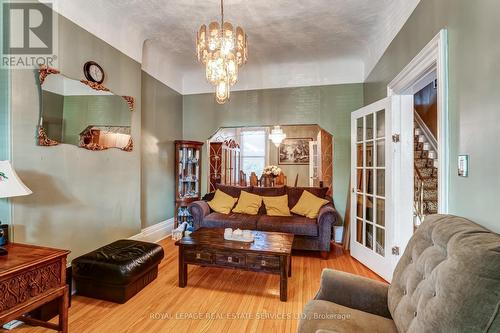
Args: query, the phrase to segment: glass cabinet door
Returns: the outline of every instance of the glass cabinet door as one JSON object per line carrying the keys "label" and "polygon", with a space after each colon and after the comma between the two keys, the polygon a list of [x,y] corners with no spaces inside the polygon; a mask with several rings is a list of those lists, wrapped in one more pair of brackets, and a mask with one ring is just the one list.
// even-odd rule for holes
{"label": "glass cabinet door", "polygon": [[178,194],[180,199],[187,198],[195,198],[199,196],[199,190],[200,168],[199,164],[200,154],[201,153],[199,149],[189,148],[184,147],[178,150],[179,157],[178,174]]}
{"label": "glass cabinet door", "polygon": [[176,180],[175,221],[175,226],[183,222],[189,222],[191,218],[187,208],[190,203],[200,199],[201,189],[200,185],[201,177],[201,150],[204,142],[186,141],[175,141],[176,167]]}

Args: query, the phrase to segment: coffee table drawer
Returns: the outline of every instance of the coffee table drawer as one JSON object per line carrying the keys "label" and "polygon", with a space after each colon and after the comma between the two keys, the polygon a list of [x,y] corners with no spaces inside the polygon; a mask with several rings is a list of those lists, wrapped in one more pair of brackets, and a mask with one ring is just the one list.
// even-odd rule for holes
{"label": "coffee table drawer", "polygon": [[212,264],[214,261],[214,257],[213,253],[208,251],[192,250],[185,250],[185,261],[190,263],[207,264]]}
{"label": "coffee table drawer", "polygon": [[234,253],[217,252],[215,256],[215,260],[217,265],[229,266],[238,267],[242,267],[246,265],[246,259],[244,254]]}
{"label": "coffee table drawer", "polygon": [[249,268],[261,270],[274,271],[280,271],[280,258],[277,256],[269,256],[261,255],[247,254],[247,265]]}

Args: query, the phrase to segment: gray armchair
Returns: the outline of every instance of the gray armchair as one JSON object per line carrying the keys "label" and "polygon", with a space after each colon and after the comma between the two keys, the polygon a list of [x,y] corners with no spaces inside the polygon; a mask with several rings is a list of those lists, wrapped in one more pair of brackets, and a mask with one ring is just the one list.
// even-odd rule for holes
{"label": "gray armchair", "polygon": [[500,235],[492,232],[466,219],[447,215],[434,215],[427,218],[411,239],[394,272],[391,285],[346,273],[325,269],[321,277],[321,287],[314,300],[307,303],[304,309],[304,315],[299,324],[299,333],[336,332],[465,332],[500,332]]}

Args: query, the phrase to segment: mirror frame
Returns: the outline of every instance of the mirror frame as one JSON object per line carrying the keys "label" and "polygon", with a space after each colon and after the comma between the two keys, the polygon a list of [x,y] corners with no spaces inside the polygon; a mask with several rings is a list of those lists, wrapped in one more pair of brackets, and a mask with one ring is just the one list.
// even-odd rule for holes
{"label": "mirror frame", "polygon": [[[61,143],[55,140],[50,139],[47,135],[45,129],[40,122],[37,127],[37,146],[55,146],[61,144]],[[44,82],[48,75],[55,74],[59,74],[63,75],[58,69],[54,68],[44,65],[39,68],[38,73],[39,84],[41,91]],[[104,91],[111,92],[110,89],[101,84],[94,82],[86,80],[81,79],[80,82],[86,85],[95,90],[100,91]],[[132,112],[134,111],[135,101],[134,97],[130,96],[121,96],[127,104],[130,111]],[[125,147],[121,148],[116,148],[130,153],[133,149],[133,140],[131,135],[129,141]],[[95,147],[91,148],[81,144],[78,147],[93,151],[98,150],[105,150],[117,147],[101,147],[97,148]],[[44,111],[42,109],[43,103],[41,103],[40,108],[41,109],[40,114]]]}

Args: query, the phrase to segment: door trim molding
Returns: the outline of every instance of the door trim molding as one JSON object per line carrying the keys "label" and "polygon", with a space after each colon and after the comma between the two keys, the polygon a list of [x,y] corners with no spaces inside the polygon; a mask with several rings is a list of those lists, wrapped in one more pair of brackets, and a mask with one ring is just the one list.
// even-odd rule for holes
{"label": "door trim molding", "polygon": [[435,71],[437,75],[438,85],[438,161],[438,212],[442,214],[447,214],[449,210],[448,196],[449,192],[449,134],[448,101],[448,35],[446,29],[442,29],[394,79],[390,83],[387,88],[387,93],[389,97],[399,95],[413,95],[416,91],[412,90],[421,80],[427,77]]}

